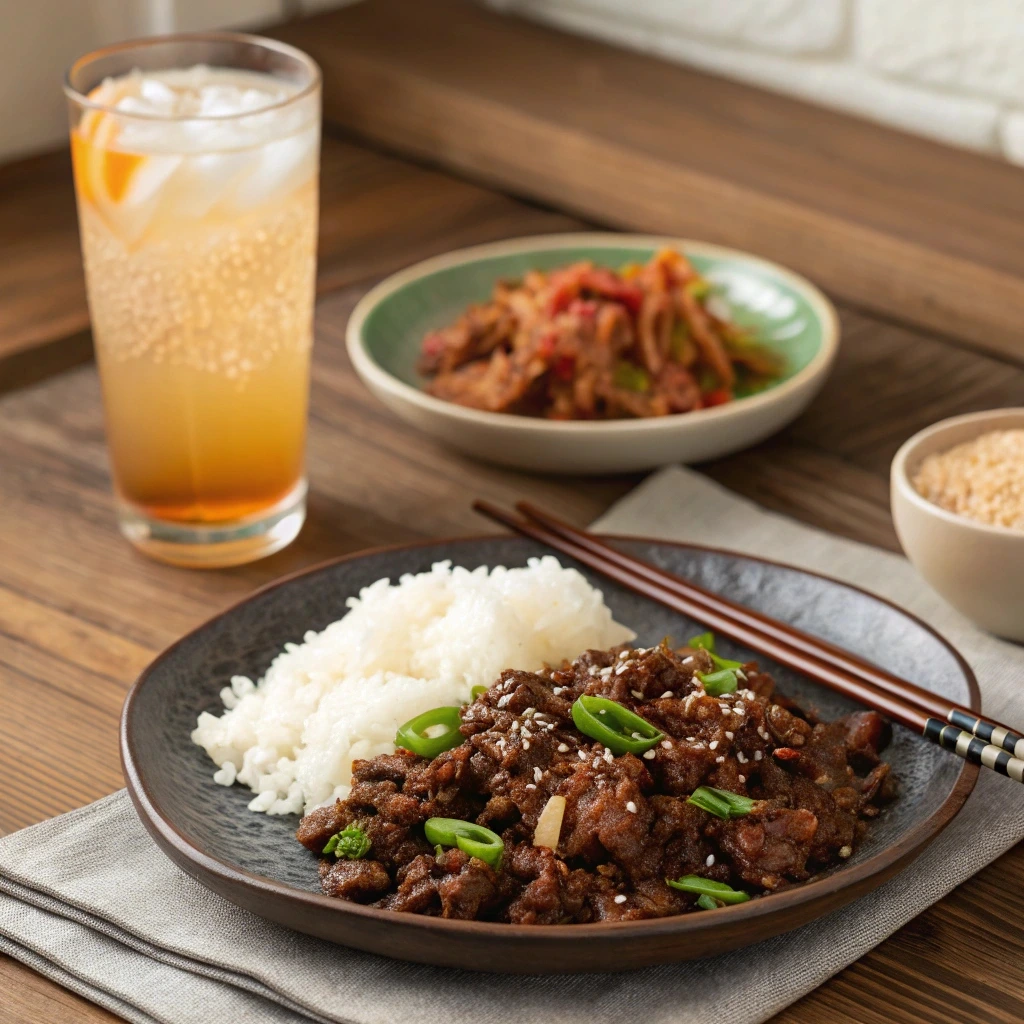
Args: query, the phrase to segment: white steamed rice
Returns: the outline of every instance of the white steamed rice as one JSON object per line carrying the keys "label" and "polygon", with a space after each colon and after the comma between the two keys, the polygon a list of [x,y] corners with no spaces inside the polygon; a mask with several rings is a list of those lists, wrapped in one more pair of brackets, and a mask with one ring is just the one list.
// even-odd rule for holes
{"label": "white steamed rice", "polygon": [[319,633],[309,631],[301,644],[288,643],[258,682],[237,675],[220,693],[226,710],[220,717],[203,712],[191,736],[220,768],[213,777],[220,785],[245,784],[256,794],[248,808],[271,814],[300,813],[349,794],[352,760],[393,752],[395,732],[403,722],[433,707],[466,703],[473,685],[491,685],[504,668],[532,670],[576,656],[587,648],[605,648],[632,638],[633,632],[614,621],[601,595],[581,574],[549,556],[530,560],[527,568],[464,569],[443,561],[422,574],[403,576],[395,587],[383,578],[347,601],[349,612]]}

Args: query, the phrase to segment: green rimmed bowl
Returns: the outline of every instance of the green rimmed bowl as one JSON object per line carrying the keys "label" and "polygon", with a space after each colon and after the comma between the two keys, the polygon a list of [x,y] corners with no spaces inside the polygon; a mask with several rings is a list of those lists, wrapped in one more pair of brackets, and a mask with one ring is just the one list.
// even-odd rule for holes
{"label": "green rimmed bowl", "polygon": [[[438,441],[486,461],[535,471],[595,474],[644,470],[672,462],[693,463],[726,455],[762,440],[796,418],[821,388],[835,359],[839,337],[838,317],[830,301],[805,279],[773,263],[739,251],[685,239],[609,233],[581,233],[515,239],[459,250],[421,262],[386,279],[363,297],[354,310],[347,328],[347,348],[357,373],[373,393],[398,415]],[[761,342],[778,352],[785,368],[779,379],[766,389],[718,407],[658,418],[599,421],[558,421],[470,409],[428,395],[415,368],[423,335],[453,321],[470,304],[487,300],[497,279],[519,277],[530,269],[549,269],[583,259],[614,268],[626,263],[644,261],[666,245],[680,249],[714,285],[736,321],[752,329]]]}

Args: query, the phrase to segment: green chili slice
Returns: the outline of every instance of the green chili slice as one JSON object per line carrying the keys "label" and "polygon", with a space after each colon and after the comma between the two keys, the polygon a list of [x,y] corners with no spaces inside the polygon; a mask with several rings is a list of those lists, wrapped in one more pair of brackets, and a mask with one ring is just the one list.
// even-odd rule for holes
{"label": "green chili slice", "polygon": [[580,732],[602,743],[615,754],[621,755],[626,753],[641,754],[654,746],[664,738],[664,734],[654,726],[619,703],[603,697],[583,695],[573,703],[571,711],[574,723]]}
{"label": "green chili slice", "polygon": [[[428,711],[410,720],[401,726],[396,735],[395,744],[423,757],[432,758],[445,751],[461,744],[463,740],[459,727],[461,723],[459,707],[440,707]],[[438,735],[428,736],[425,732],[436,726],[446,727]]]}
{"label": "green chili slice", "polygon": [[482,826],[459,819],[435,817],[427,820],[423,826],[428,841],[436,846],[456,846],[464,852],[485,862],[497,871],[500,867],[504,846],[502,839],[494,832]]}
{"label": "green chili slice", "polygon": [[717,909],[723,905],[717,900],[706,893],[705,893],[700,896],[696,902],[696,906],[703,910],[708,910]]}
{"label": "green chili slice", "polygon": [[351,825],[330,837],[322,852],[326,855],[333,854],[339,859],[361,859],[369,852],[371,845],[369,837],[359,826]]}
{"label": "green chili slice", "polygon": [[471,688],[471,699],[475,700],[484,693],[488,692],[489,686],[478,685]]}
{"label": "green chili slice", "polygon": [[695,673],[702,683],[705,691],[708,695],[716,697],[735,692],[738,687],[738,675],[736,669],[726,668],[710,673],[703,673],[699,672]]}
{"label": "green chili slice", "polygon": [[744,816],[750,813],[755,802],[751,799],[729,791],[713,787],[701,786],[692,793],[687,802],[725,820]]}
{"label": "green chili slice", "polygon": [[702,896],[706,895],[723,904],[736,904],[748,901],[751,897],[748,893],[736,890],[727,884],[713,881],[693,874],[681,877],[677,880],[666,879],[666,883],[672,888]]}
{"label": "green chili slice", "polygon": [[708,631],[691,639],[688,644],[690,648],[704,650],[709,654],[717,670],[728,670],[741,671],[743,667],[743,662],[722,658],[717,654],[715,637],[712,632]]}

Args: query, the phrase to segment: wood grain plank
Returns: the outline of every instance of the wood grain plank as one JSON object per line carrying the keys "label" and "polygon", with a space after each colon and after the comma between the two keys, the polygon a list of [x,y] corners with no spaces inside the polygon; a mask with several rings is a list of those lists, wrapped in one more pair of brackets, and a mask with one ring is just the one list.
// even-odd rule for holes
{"label": "wood grain plank", "polygon": [[1019,171],[1000,163],[767,93],[500,15],[465,0],[377,0],[283,26],[276,34],[310,52],[324,69],[326,117],[369,140],[613,226],[695,237],[749,249],[801,270],[841,298],[1023,360],[1024,335],[1015,311],[1024,303],[1024,228]]}

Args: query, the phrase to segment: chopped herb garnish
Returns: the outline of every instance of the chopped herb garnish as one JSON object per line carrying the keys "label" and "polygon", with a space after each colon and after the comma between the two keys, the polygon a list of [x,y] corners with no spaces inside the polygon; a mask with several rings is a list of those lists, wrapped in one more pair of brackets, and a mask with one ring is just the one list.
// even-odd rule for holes
{"label": "chopped herb garnish", "polygon": [[489,688],[488,686],[478,685],[471,688],[471,698],[475,700],[484,693],[486,693]]}
{"label": "chopped herb garnish", "polygon": [[322,852],[326,855],[334,854],[337,859],[361,859],[368,853],[371,847],[371,843],[366,833],[359,826],[351,825],[330,837]]}
{"label": "chopped herb garnish", "polygon": [[712,290],[711,283],[703,279],[697,278],[688,282],[685,286],[685,290],[696,299],[700,301],[704,300]]}
{"label": "chopped herb garnish", "polygon": [[647,372],[642,368],[626,362],[621,362],[616,366],[613,377],[613,381],[616,386],[629,391],[640,393],[650,390],[651,381]]}
{"label": "chopped herb garnish", "polygon": [[701,786],[692,793],[687,802],[698,807],[722,819],[738,818],[749,814],[755,802],[751,799],[729,791],[713,787]]}
{"label": "chopped herb garnish", "polygon": [[711,673],[702,673],[698,671],[696,675],[703,685],[706,694],[716,697],[735,692],[738,687],[738,674],[736,669],[725,668]]}
{"label": "chopped herb garnish", "polygon": [[719,909],[724,904],[708,894],[704,892],[698,899],[696,903],[697,907],[703,910]]}
{"label": "chopped herb garnish", "polygon": [[706,895],[723,904],[736,904],[748,901],[751,897],[745,892],[735,890],[729,885],[691,874],[680,878],[676,880],[666,879],[666,883],[672,888],[701,896]]}

